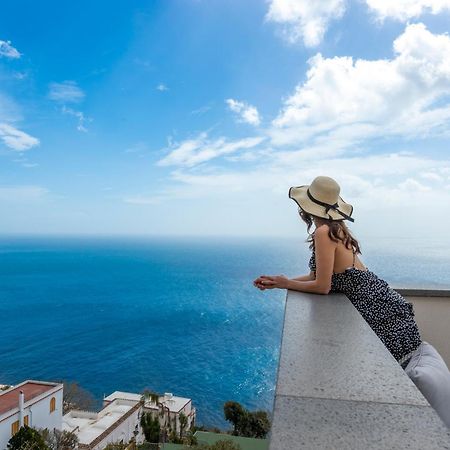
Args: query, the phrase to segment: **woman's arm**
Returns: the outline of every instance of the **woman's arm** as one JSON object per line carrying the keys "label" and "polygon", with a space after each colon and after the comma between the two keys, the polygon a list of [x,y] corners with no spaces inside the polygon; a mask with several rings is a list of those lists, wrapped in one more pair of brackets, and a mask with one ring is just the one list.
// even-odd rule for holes
{"label": "woman's arm", "polygon": [[316,260],[316,269],[315,278],[311,279],[294,279],[289,279],[283,276],[268,276],[264,275],[255,280],[255,285],[262,290],[275,288],[286,289],[322,294],[328,294],[331,288],[331,278],[333,273],[334,259],[335,251],[337,244],[330,239],[328,235],[328,227],[324,225],[316,229],[314,236]]}
{"label": "woman's arm", "polygon": [[296,277],[291,279],[291,280],[302,281],[311,281],[315,280],[315,272],[310,272],[309,274]]}
{"label": "woman's arm", "polygon": [[[276,276],[262,275],[261,276],[254,280],[253,284],[257,287],[263,290],[267,283],[265,282],[272,279]],[[310,272],[310,274],[299,276],[291,279],[290,281],[311,281],[315,280],[315,272]],[[278,277],[280,277],[286,280],[288,280],[288,278],[283,275],[279,275]],[[281,286],[276,286],[279,287]]]}

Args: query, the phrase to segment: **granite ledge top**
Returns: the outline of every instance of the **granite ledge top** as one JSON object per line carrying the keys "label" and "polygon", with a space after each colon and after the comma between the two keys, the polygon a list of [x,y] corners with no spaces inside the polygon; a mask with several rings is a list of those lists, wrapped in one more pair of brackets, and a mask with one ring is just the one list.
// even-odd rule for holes
{"label": "granite ledge top", "polygon": [[450,448],[450,432],[399,365],[351,303],[345,296],[336,294],[326,296],[289,291],[287,295],[270,445],[270,450],[303,448],[316,449],[400,448],[422,449],[433,448]]}

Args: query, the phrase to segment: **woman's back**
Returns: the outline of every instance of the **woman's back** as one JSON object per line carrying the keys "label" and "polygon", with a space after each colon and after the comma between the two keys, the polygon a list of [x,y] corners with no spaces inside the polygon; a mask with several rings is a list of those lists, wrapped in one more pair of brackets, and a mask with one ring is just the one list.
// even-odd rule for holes
{"label": "woman's back", "polygon": [[354,249],[350,249],[346,247],[342,241],[339,241],[336,247],[334,260],[334,264],[333,273],[339,273],[344,272],[347,268],[354,267],[360,270],[366,270],[366,268],[362,262],[359,259]]}
{"label": "woman's back", "polygon": [[[354,251],[345,248],[344,244],[339,244],[336,248],[336,257],[340,256],[339,264],[335,264],[335,268],[344,268],[333,273],[331,283],[331,291],[345,294],[396,359],[400,361],[406,357],[420,345],[421,339],[417,325],[414,319],[414,313],[412,305],[405,300],[401,295],[389,287],[388,283],[366,268],[357,258]],[[316,272],[315,248],[313,247],[309,264],[311,272]],[[343,246],[338,250],[339,245]]]}

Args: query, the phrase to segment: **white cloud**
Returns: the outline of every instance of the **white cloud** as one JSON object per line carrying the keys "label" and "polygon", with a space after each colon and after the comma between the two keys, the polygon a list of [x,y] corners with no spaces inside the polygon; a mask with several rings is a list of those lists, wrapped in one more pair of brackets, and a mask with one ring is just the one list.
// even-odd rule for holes
{"label": "white cloud", "polygon": [[450,0],[366,0],[367,5],[372,12],[376,14],[377,18],[382,21],[389,18],[405,22],[412,18],[418,17],[426,13],[434,14],[438,14],[445,11],[450,11]]}
{"label": "white cloud", "polygon": [[65,81],[61,83],[50,83],[49,88],[49,98],[55,101],[65,103],[77,103],[81,102],[85,98],[85,94],[80,88],[75,81]]}
{"label": "white cloud", "polygon": [[28,150],[35,146],[39,145],[39,139],[35,138],[20,130],[8,124],[4,123],[0,123],[0,138],[4,143],[8,147],[16,151],[20,151],[20,152]]}
{"label": "white cloud", "polygon": [[210,105],[207,105],[200,107],[196,109],[192,110],[190,114],[195,115],[202,115],[211,110],[211,106]]}
{"label": "white cloud", "polygon": [[0,122],[12,122],[21,121],[22,117],[20,110],[20,108],[14,100],[9,96],[5,94],[0,91]]}
{"label": "white cloud", "polygon": [[0,201],[16,202],[27,201],[31,200],[31,201],[42,198],[49,193],[48,189],[39,186],[31,185],[0,186]]}
{"label": "white cloud", "polygon": [[[450,36],[431,34],[423,24],[408,25],[393,45],[393,57],[382,60],[354,60],[350,57],[325,58],[319,54],[312,58],[306,78],[284,102],[278,115],[269,127],[258,130],[259,137],[235,140],[223,137],[213,140],[205,133],[169,146],[168,155],[157,163],[162,166],[178,166],[170,174],[167,184],[150,193],[128,197],[128,203],[143,204],[167,203],[168,199],[183,207],[188,199],[211,208],[215,214],[219,211],[215,206],[219,200],[224,209],[240,208],[242,215],[233,221],[233,227],[253,230],[265,221],[269,222],[268,232],[273,233],[277,223],[283,224],[286,210],[295,207],[286,199],[289,186],[309,183],[316,175],[330,175],[341,184],[344,198],[355,205],[358,223],[365,220],[371,232],[377,232],[378,223],[400,224],[407,208],[408,218],[422,217],[424,203],[428,209],[427,215],[450,219],[450,211],[441,216],[442,204],[450,204],[450,161],[447,156],[435,157],[427,155],[428,136],[450,136]],[[226,101],[232,111],[239,114],[246,104],[231,98]],[[414,139],[414,150],[423,142],[423,148],[415,153],[399,150],[408,148],[408,139]],[[411,237],[422,224],[417,219],[407,223]],[[224,164],[209,163],[219,156]],[[390,142],[396,142],[391,151],[385,150]],[[220,232],[228,233],[228,229],[219,226]]]}
{"label": "white cloud", "polygon": [[161,83],[156,86],[156,89],[162,92],[165,91],[169,90],[169,88],[163,83]]}
{"label": "white cloud", "polygon": [[306,0],[270,0],[269,10],[266,16],[266,20],[281,24],[283,26],[282,31],[285,38],[292,43],[303,41],[304,45],[308,47],[313,47],[320,44],[331,21],[341,18],[345,11],[345,0],[322,0],[318,1]]}
{"label": "white cloud", "polygon": [[229,109],[238,115],[241,122],[247,123],[251,125],[258,126],[260,123],[260,117],[257,108],[244,102],[238,101],[230,98],[226,100],[227,106],[228,104]]}
{"label": "white cloud", "polygon": [[10,97],[0,91],[0,139],[3,143],[5,145],[14,151],[21,152],[28,150],[38,145],[39,145],[39,139],[32,136],[19,129],[17,123],[23,119],[19,105]]}
{"label": "white cloud", "polygon": [[83,112],[71,109],[66,107],[67,106],[63,106],[62,111],[65,115],[70,115],[77,118],[78,120],[77,130],[81,132],[87,132],[88,130],[85,125],[86,123],[91,122],[93,122],[91,118],[85,116]]}
{"label": "white cloud", "polygon": [[409,192],[426,192],[431,190],[431,187],[427,186],[412,178],[407,178],[407,179],[401,182],[398,186],[401,190]]}
{"label": "white cloud", "polygon": [[281,112],[274,121],[270,133],[275,144],[299,144],[314,137],[327,140],[330,134],[341,135],[344,141],[357,143],[370,137],[400,135],[411,137],[449,131],[450,103],[446,97],[450,92],[450,37],[446,35],[434,35],[422,24],[407,25],[405,32],[394,41],[395,58],[388,60],[354,60],[350,57],[325,58],[318,54],[310,59],[306,82],[297,86],[295,92],[285,102]]}
{"label": "white cloud", "polygon": [[28,73],[26,72],[15,72],[13,76],[14,76],[15,79],[19,80],[23,80],[28,77]]}
{"label": "white cloud", "polygon": [[224,138],[220,138],[213,140],[209,139],[207,133],[202,133],[194,139],[189,139],[182,142],[171,145],[169,154],[159,161],[158,165],[163,166],[167,166],[171,165],[191,167],[205,162],[221,156],[230,154],[242,149],[248,149],[256,146],[264,140],[264,137],[255,137],[245,138],[235,141],[230,141]]}
{"label": "white cloud", "polygon": [[17,59],[21,57],[21,55],[18,51],[17,49],[12,46],[10,41],[6,41],[0,40],[0,57],[4,57],[13,59]]}
{"label": "white cloud", "polygon": [[275,154],[261,162],[252,166],[244,171],[232,171],[221,169],[210,169],[191,171],[185,169],[173,172],[171,176],[173,186],[163,194],[175,198],[183,198],[190,196],[200,198],[205,197],[226,196],[230,199],[234,198],[238,191],[240,197],[243,192],[250,203],[252,198],[286,198],[289,186],[307,184],[318,175],[332,176],[341,184],[343,197],[348,201],[356,203],[366,210],[376,209],[384,212],[393,207],[421,207],[424,203],[417,203],[420,196],[437,209],[445,202],[450,202],[450,193],[444,189],[445,182],[444,178],[438,185],[433,181],[433,188],[425,182],[419,180],[423,171],[434,171],[440,168],[450,169],[450,160],[438,160],[422,156],[397,153],[390,153],[374,155],[346,156],[325,159],[321,158],[302,160],[302,151],[297,151],[297,161],[280,158]]}
{"label": "white cloud", "polygon": [[421,174],[421,178],[433,181],[435,181],[439,182],[443,180],[443,178],[440,174],[433,172],[426,172]]}

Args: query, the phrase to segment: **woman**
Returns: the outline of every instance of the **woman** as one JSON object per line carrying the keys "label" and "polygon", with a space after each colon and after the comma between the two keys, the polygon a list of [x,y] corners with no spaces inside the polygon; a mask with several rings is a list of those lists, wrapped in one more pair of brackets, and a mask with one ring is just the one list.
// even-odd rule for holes
{"label": "woman", "polygon": [[354,221],[351,216],[354,207],[344,202],[339,195],[340,191],[339,185],[332,178],[321,176],[314,179],[310,186],[292,187],[288,196],[298,204],[300,216],[306,222],[308,233],[314,223],[315,229],[308,239],[312,253],[309,265],[311,272],[307,275],[289,279],[284,276],[271,276],[263,275],[254,280],[254,285],[261,290],[277,288],[322,294],[337,292],[345,294],[378,336],[397,361],[405,368],[414,352],[422,342],[414,316],[413,307],[398,293],[390,288],[387,283],[365,267],[358,257],[360,246],[345,224],[344,220]]}

